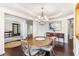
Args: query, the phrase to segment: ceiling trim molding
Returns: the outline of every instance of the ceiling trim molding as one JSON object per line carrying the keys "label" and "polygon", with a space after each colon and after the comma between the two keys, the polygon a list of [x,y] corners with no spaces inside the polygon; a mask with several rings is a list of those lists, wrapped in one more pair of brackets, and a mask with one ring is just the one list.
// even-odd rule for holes
{"label": "ceiling trim molding", "polygon": [[14,10],[3,7],[0,7],[3,12],[7,14],[10,14],[16,16],[23,18],[27,20],[30,20],[34,18],[30,18],[32,17],[25,15],[27,14],[23,14],[19,12],[15,11]]}
{"label": "ceiling trim molding", "polygon": [[56,20],[64,20],[62,19],[66,20],[71,18],[75,18],[74,17],[73,13],[72,15],[69,16],[68,14],[68,16],[63,18],[51,19],[51,21]]}

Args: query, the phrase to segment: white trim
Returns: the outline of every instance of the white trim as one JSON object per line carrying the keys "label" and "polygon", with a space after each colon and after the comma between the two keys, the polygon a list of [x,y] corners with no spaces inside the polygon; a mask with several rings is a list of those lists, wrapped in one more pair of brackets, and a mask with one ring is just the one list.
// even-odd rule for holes
{"label": "white trim", "polygon": [[23,14],[14,10],[2,7],[0,7],[0,9],[2,9],[4,13],[10,14],[13,15],[26,19],[31,20],[32,18],[25,14]]}
{"label": "white trim", "polygon": [[0,51],[0,55],[3,55],[5,52],[6,51]]}

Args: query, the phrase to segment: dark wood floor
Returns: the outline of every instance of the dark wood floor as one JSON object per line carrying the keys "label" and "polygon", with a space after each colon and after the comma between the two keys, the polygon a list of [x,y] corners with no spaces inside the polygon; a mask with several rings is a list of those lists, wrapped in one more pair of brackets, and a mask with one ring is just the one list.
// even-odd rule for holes
{"label": "dark wood floor", "polygon": [[[74,56],[73,51],[73,46],[72,39],[71,41],[70,39],[68,44],[65,44],[65,46],[59,45],[56,44],[55,48],[54,46],[55,56]],[[24,56],[24,55],[21,49],[21,46],[18,47],[10,49],[5,49],[5,53],[4,56]],[[48,52],[46,55],[47,56],[49,56]]]}

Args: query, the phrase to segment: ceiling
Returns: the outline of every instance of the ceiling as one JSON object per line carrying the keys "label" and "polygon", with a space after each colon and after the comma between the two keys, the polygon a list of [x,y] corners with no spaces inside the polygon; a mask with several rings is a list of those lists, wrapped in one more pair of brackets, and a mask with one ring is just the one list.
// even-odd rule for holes
{"label": "ceiling", "polygon": [[12,3],[14,4],[10,3],[6,3],[2,4],[0,2],[0,6],[3,7],[11,9],[19,12],[27,16],[29,16],[29,20],[30,19],[34,20],[35,19],[39,16],[40,16],[41,12],[41,7],[44,7],[44,14],[50,19],[48,20],[53,19],[54,19],[66,17],[72,15],[73,15],[74,8],[74,4],[72,3]]}

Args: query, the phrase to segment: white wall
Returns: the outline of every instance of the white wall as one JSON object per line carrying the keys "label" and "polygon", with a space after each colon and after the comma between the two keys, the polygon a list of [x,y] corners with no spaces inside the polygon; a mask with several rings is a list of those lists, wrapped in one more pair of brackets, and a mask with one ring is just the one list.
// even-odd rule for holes
{"label": "white wall", "polygon": [[[20,24],[20,29],[21,27],[20,32],[21,30],[21,36],[23,36],[24,40],[27,36],[27,24],[25,19],[15,16],[11,15],[5,14],[5,31],[11,30],[12,28],[12,23],[16,23]],[[9,25],[9,26],[8,27],[8,25]]]}
{"label": "white wall", "polygon": [[12,21],[9,21],[5,20],[5,32],[10,31],[12,31]]}
{"label": "white wall", "polygon": [[31,21],[27,21],[27,34],[32,34],[33,32],[33,22]]}
{"label": "white wall", "polygon": [[[41,25],[38,23],[34,21],[33,24],[33,34],[34,36],[39,35],[45,35],[47,31],[48,32],[54,32],[51,30],[49,30],[49,24],[47,22],[45,25]],[[61,25],[62,25],[61,31],[55,31],[59,33],[64,33],[65,37],[65,41],[67,44],[68,40],[68,20],[66,19],[56,19],[51,22],[56,21],[61,21]],[[61,40],[61,42],[62,42],[62,41]]]}
{"label": "white wall", "polygon": [[4,49],[4,14],[2,10],[0,8],[0,55],[4,53],[5,52]]}
{"label": "white wall", "polygon": [[27,25],[25,21],[22,21],[21,24],[21,36],[23,36],[23,39],[26,39],[27,35]]}
{"label": "white wall", "polygon": [[[0,55],[5,53],[4,46],[4,22],[5,18],[4,20],[5,16],[4,17],[5,13],[18,16],[24,18],[28,19],[27,18],[26,15],[21,14],[20,12],[16,12],[15,10],[11,10],[6,8],[0,7]],[[20,20],[17,19],[15,20],[20,22],[22,27],[20,28],[22,29],[21,32],[24,39],[26,35],[27,37],[26,33],[28,33],[24,31],[27,31],[27,25],[25,21],[25,20],[20,19]],[[14,17],[11,17],[13,18],[9,18],[12,20],[14,20]],[[26,27],[25,28],[25,26],[26,26]],[[23,28],[24,28],[24,29],[23,30]]]}
{"label": "white wall", "polygon": [[[5,31],[7,32],[8,31],[12,31],[12,23],[20,24],[21,23],[11,20],[11,18],[7,19],[6,18],[5,16]],[[20,30],[20,29],[19,28],[19,30]]]}
{"label": "white wall", "polygon": [[37,36],[38,35],[39,36],[40,35],[44,36],[46,33],[47,31],[48,33],[49,26],[48,28],[49,24],[47,23],[44,25],[40,25],[38,22],[34,21],[33,22],[33,36]]}

